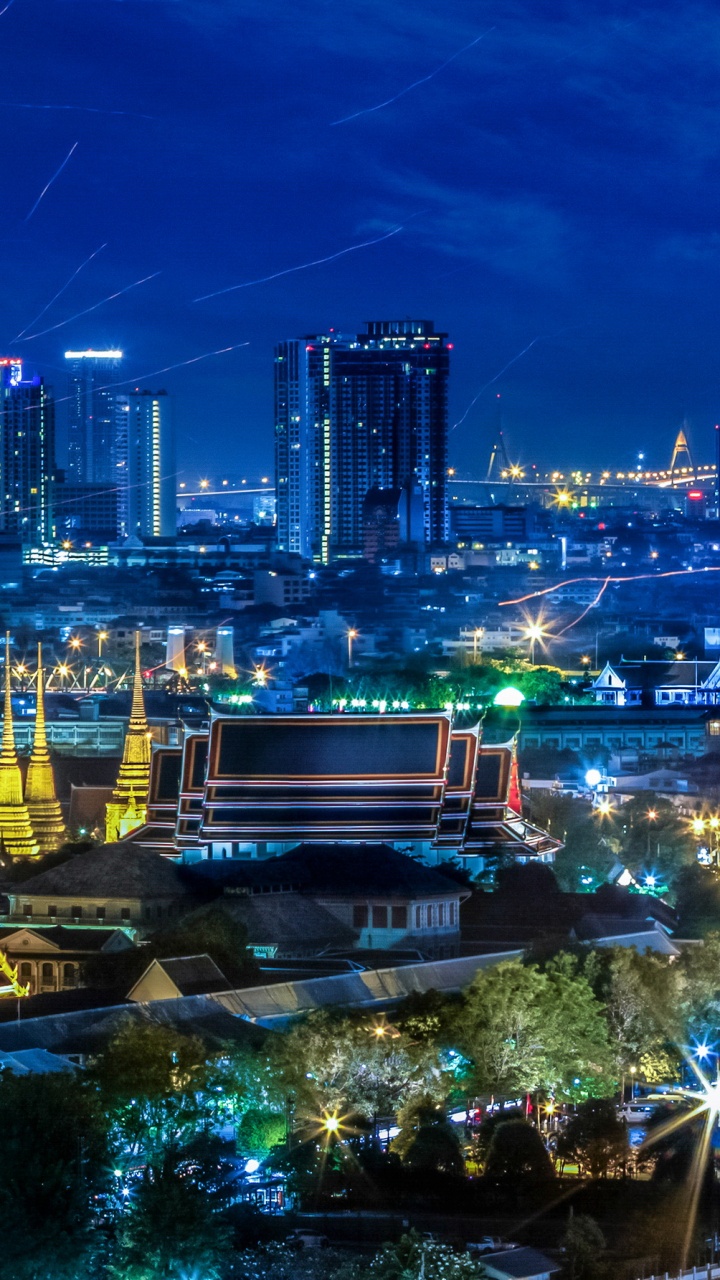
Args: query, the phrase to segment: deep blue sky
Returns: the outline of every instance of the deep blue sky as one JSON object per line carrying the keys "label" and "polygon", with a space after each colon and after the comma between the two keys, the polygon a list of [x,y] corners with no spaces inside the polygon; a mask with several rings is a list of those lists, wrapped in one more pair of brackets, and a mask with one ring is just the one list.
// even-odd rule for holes
{"label": "deep blue sky", "polygon": [[[450,422],[460,418],[479,389],[535,338],[540,340],[486,392],[451,435],[451,460],[466,472],[485,468],[499,390],[510,452],[527,463],[629,465],[637,448],[664,466],[680,419],[687,414],[697,453],[709,459],[713,423],[720,418],[718,319],[720,272],[720,16],[710,2],[673,7],[580,0],[569,2],[433,0],[13,0],[0,17],[2,47],[3,195],[2,347],[25,358],[65,392],[62,354],[67,347],[120,345],[131,377],[245,341],[249,346],[141,382],[175,394],[180,462],[189,481],[201,474],[258,475],[272,466],[272,358],[274,341],[330,326],[352,332],[368,317],[431,317],[455,342]],[[57,323],[153,271],[158,277],[45,337],[12,342],[82,262],[105,241],[105,248],[30,332]],[[193,298],[379,237],[399,224],[397,236],[329,263],[200,303]],[[429,80],[383,108],[333,127],[331,121],[387,100],[433,70],[484,31],[487,35]],[[24,218],[75,141],[78,147],[29,220]]]}

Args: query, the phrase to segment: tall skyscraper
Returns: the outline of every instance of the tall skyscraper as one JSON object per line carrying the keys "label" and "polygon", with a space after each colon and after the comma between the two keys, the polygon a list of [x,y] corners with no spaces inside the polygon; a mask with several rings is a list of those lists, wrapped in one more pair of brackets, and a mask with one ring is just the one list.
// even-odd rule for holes
{"label": "tall skyscraper", "polygon": [[55,472],[55,453],[54,402],[40,375],[24,380],[21,360],[10,357],[0,358],[0,532],[16,536],[26,545],[35,546],[50,541],[53,535],[52,502],[52,488]]}
{"label": "tall skyscraper", "polygon": [[118,402],[116,387],[119,378],[123,353],[118,350],[89,350],[82,351],[65,351],[69,372],[68,452],[67,478],[74,483],[112,483],[115,478]]}
{"label": "tall skyscraper", "polygon": [[431,321],[370,321],[365,332],[353,337],[330,333],[285,342],[277,346],[275,360],[275,427],[278,546],[325,563],[334,554],[357,554],[363,545],[363,503],[370,490],[400,489],[409,494],[416,489],[422,501],[422,542],[426,545],[442,543],[447,537],[447,393],[450,345],[446,334],[436,333]]}
{"label": "tall skyscraper", "polygon": [[119,418],[116,441],[115,483],[118,487],[118,520],[120,536],[130,536],[142,538],[174,537],[176,532],[176,470],[171,401],[166,392],[136,391],[116,397]]}

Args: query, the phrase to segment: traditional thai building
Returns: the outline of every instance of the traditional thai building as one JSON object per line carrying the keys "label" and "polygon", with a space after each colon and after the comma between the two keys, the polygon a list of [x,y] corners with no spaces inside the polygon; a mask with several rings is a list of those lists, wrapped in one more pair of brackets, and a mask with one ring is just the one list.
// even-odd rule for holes
{"label": "traditional thai building", "polygon": [[27,808],[23,796],[22,779],[14,741],[12,716],[10,646],[9,632],[6,636],[4,711],[0,760],[0,840],[4,853],[12,858],[40,857],[40,849],[34,837]]}
{"label": "traditional thai building", "polygon": [[47,742],[44,701],[44,675],[42,663],[42,645],[38,644],[36,713],[34,739],[25,784],[25,801],[32,829],[41,854],[45,854],[57,850],[67,837],[61,807],[56,794],[54,775]]}
{"label": "traditional thai building", "polygon": [[350,859],[372,844],[389,846],[432,864],[449,857],[468,858],[483,867],[503,858],[552,862],[561,843],[523,818],[515,739],[491,746],[481,742],[480,725],[457,729],[445,711],[403,715],[213,716],[208,732],[186,734],[182,748],[156,748],[152,761],[146,825],[132,835],[136,843],[171,857],[221,859],[262,859],[285,854],[300,844],[344,846]]}
{"label": "traditional thai building", "polygon": [[135,667],[130,720],[124,744],[123,757],[111,801],[106,807],[106,842],[111,843],[123,839],[146,822],[148,798],[151,753],[150,736],[145,711],[140,664],[140,633],[136,631],[135,644]]}

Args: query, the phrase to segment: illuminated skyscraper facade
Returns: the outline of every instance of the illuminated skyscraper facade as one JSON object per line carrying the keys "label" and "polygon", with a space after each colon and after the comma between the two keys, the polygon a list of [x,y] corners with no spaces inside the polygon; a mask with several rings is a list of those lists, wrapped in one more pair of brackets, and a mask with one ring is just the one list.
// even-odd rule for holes
{"label": "illuminated skyscraper facade", "polygon": [[116,482],[118,486],[118,520],[120,537],[174,538],[176,530],[176,475],[174,437],[170,399],[166,392],[135,391],[129,394],[117,396],[118,424],[115,449],[116,455]]}
{"label": "illuminated skyscraper facade", "polygon": [[363,546],[363,503],[370,490],[399,489],[418,493],[423,510],[418,540],[426,546],[443,543],[447,537],[447,395],[450,345],[445,334],[437,334],[431,321],[370,321],[365,332],[353,337],[330,333],[282,343],[275,350],[275,427],[278,546],[324,563],[334,555],[357,554]]}
{"label": "illuminated skyscraper facade", "polygon": [[118,429],[118,408],[117,385],[121,375],[123,352],[118,350],[99,350],[90,349],[82,351],[65,351],[65,357],[69,373],[68,430],[68,479],[75,483],[114,483],[116,468],[116,444]]}
{"label": "illuminated skyscraper facade", "polygon": [[55,424],[53,399],[40,376],[24,379],[22,363],[19,359],[6,357],[0,360],[0,533],[16,536],[26,546],[38,546],[51,540],[53,535],[52,494],[55,473]]}

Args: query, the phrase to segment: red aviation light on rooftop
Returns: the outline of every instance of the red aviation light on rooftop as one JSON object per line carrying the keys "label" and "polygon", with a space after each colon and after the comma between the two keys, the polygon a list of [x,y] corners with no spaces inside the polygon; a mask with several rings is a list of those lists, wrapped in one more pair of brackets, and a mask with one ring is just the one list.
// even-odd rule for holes
{"label": "red aviation light on rooftop", "polygon": [[698,500],[702,499],[704,495],[703,491],[697,490],[689,490],[687,496],[688,498],[694,500]]}

